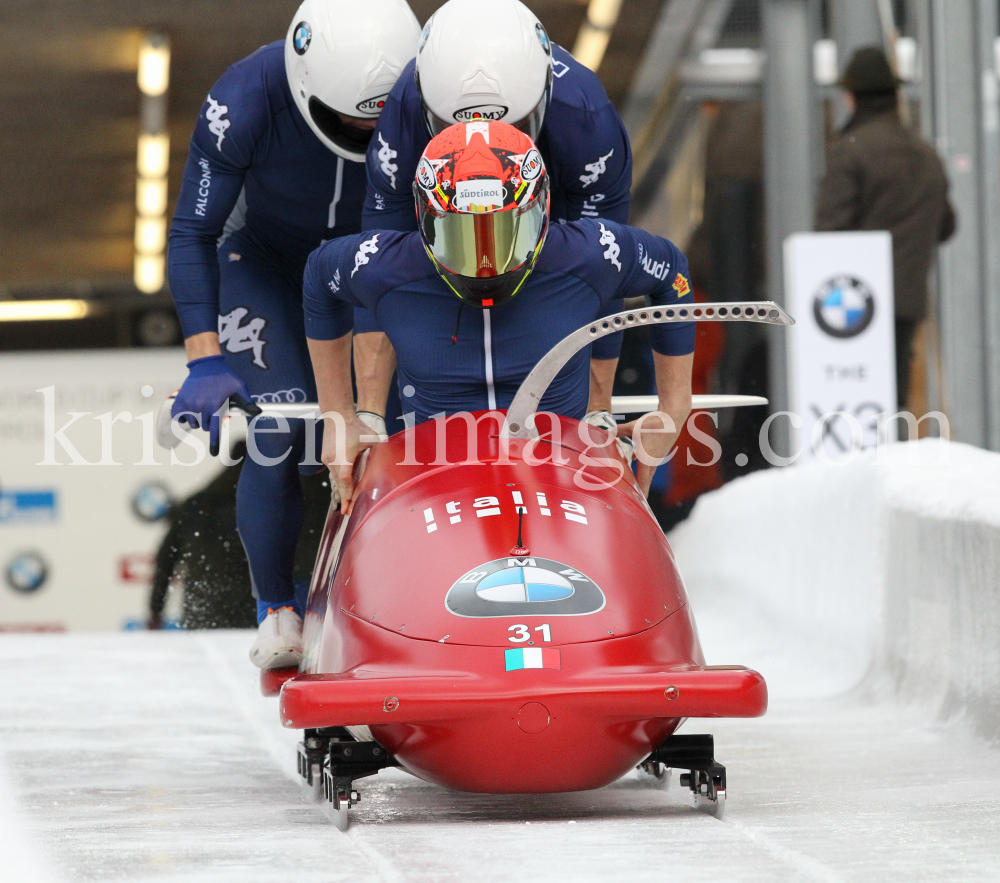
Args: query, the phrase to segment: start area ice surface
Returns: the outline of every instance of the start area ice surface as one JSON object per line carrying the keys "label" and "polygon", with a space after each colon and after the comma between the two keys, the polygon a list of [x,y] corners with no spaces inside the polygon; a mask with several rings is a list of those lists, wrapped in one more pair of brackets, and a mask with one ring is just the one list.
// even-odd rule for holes
{"label": "start area ice surface", "polygon": [[[939,723],[943,699],[989,702],[998,690],[992,676],[998,631],[989,604],[972,604],[971,585],[994,598],[998,560],[992,532],[1000,527],[1000,456],[952,445],[953,467],[771,470],[744,478],[700,500],[691,518],[670,535],[710,664],[741,663],[761,670],[769,684],[771,707],[761,720],[688,720],[681,733],[713,732],[717,758],[727,767],[728,795],[724,822],[694,809],[676,779],[666,792],[636,772],[601,790],[573,794],[494,796],[448,792],[395,770],[356,783],[363,795],[347,834],[334,828],[295,774],[295,746],[301,734],[279,726],[276,700],[259,696],[256,671],[247,660],[250,632],[0,635],[0,883],[171,881],[254,883],[593,881],[1000,881],[1000,750],[973,736],[969,719]],[[917,651],[902,685],[925,706],[901,705],[879,665],[881,642],[900,623],[897,592],[915,597]],[[963,680],[924,679],[949,661],[977,669],[965,693],[942,689]],[[976,620],[965,657],[921,609],[957,626]],[[927,576],[891,569],[923,554],[919,543],[940,535],[952,540],[935,545]],[[936,517],[931,534],[906,533],[910,512]],[[955,587],[955,604],[941,606],[948,593],[922,595],[935,580]],[[887,554],[883,523],[899,529]],[[967,522],[988,527],[981,535],[954,528]]]}
{"label": "start area ice surface", "polygon": [[[1000,753],[957,728],[933,723],[915,711],[856,697],[777,699],[762,720],[689,721],[682,732],[714,732],[717,757],[728,767],[729,795],[725,822],[693,809],[676,779],[666,792],[635,772],[603,790],[561,795],[495,796],[448,792],[395,770],[358,782],[363,796],[346,835],[332,826],[295,774],[296,733],[279,726],[276,701],[259,696],[255,671],[247,660],[249,632],[5,636],[0,639],[0,850],[4,879],[24,883],[83,880],[331,883],[335,881],[646,881],[683,880],[747,881],[1000,880]],[[708,653],[727,626],[710,613],[699,622]]]}

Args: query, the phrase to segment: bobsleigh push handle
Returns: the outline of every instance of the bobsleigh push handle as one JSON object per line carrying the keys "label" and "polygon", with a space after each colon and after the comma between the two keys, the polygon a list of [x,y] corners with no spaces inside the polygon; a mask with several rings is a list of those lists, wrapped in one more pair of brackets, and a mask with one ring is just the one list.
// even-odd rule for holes
{"label": "bobsleigh push handle", "polygon": [[[263,413],[262,409],[255,403],[244,398],[236,392],[230,396],[225,404],[226,411],[231,407],[237,408],[251,418],[259,416]],[[210,455],[213,457],[218,457],[220,452],[220,433],[215,433],[210,442]]]}
{"label": "bobsleigh push handle", "polygon": [[628,328],[649,325],[699,321],[747,321],[772,325],[785,326],[794,324],[794,320],[774,302],[749,302],[705,303],[689,306],[653,307],[619,312],[576,330],[558,343],[540,360],[521,384],[510,406],[502,432],[503,437],[528,440],[536,438],[538,434],[531,417],[536,411],[549,385],[559,372],[575,354],[593,341]]}

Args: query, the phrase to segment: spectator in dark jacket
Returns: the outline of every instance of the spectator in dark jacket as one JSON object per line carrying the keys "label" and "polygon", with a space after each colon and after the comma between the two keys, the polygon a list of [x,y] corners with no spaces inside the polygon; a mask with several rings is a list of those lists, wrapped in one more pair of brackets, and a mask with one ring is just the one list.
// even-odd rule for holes
{"label": "spectator in dark jacket", "polygon": [[950,238],[956,229],[956,217],[948,199],[948,183],[943,166],[934,148],[904,126],[898,114],[898,80],[893,74],[882,48],[865,46],[855,52],[839,84],[846,90],[853,115],[827,150],[827,172],[822,183],[817,207],[816,226],[817,231],[886,230],[892,233],[898,401],[902,409],[908,400],[913,341],[920,322],[926,317],[928,306],[928,274],[938,244]]}

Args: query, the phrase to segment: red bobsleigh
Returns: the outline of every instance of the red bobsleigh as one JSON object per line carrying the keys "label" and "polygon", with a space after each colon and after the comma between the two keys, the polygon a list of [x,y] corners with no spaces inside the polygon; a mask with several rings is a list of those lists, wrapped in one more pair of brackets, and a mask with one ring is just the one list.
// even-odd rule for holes
{"label": "red bobsleigh", "polygon": [[[331,508],[314,573],[305,621],[305,657],[300,671],[281,685],[280,710],[282,725],[305,730],[298,767],[311,784],[318,773],[341,827],[358,796],[354,781],[392,765],[446,788],[483,793],[541,793],[600,788],[638,766],[661,778],[669,767],[687,771],[680,780],[720,815],[725,801],[725,769],[715,761],[711,736],[674,736],[685,718],[756,717],[766,711],[767,691],[762,675],[738,666],[706,666],[690,607],[671,551],[613,437],[569,418],[531,414],[550,380],[582,343],[629,325],[667,321],[739,319],[789,325],[791,320],[773,304],[752,303],[624,313],[571,335],[541,361],[508,410],[425,422],[371,448],[357,487],[357,501],[349,519]],[[265,673],[265,683],[276,689],[287,673]]]}

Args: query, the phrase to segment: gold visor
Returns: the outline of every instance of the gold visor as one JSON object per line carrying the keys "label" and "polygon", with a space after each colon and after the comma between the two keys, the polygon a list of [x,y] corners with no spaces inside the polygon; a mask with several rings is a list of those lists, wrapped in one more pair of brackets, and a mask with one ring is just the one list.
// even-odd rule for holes
{"label": "gold visor", "polygon": [[428,206],[422,205],[422,227],[426,243],[435,258],[442,267],[458,275],[476,278],[488,278],[514,271],[529,259],[537,246],[546,221],[546,201],[543,194],[523,208],[514,207],[501,211],[453,213],[438,213]]}

